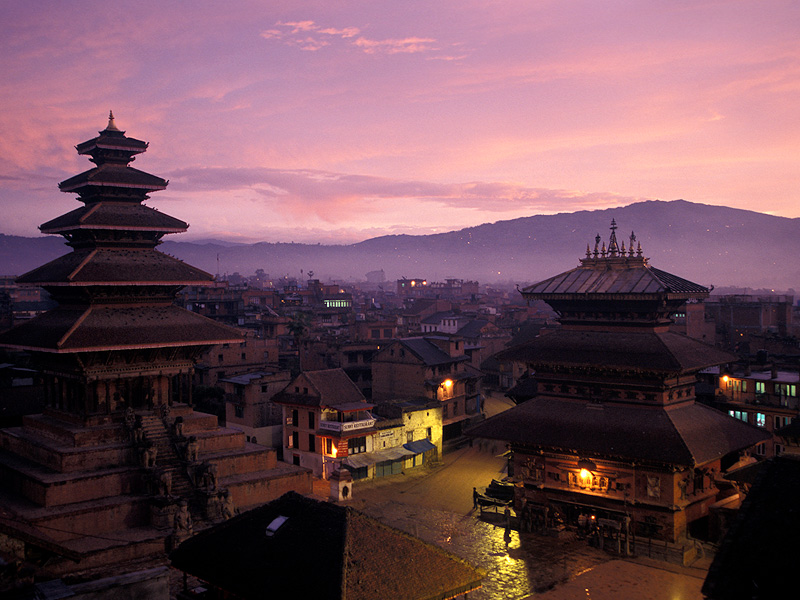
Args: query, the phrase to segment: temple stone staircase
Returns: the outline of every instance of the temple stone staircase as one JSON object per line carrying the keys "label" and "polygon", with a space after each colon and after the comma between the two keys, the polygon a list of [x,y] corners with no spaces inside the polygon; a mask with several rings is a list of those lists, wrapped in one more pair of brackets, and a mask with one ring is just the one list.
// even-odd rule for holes
{"label": "temple stone staircase", "polygon": [[163,421],[154,415],[142,415],[142,423],[145,439],[153,443],[157,450],[156,461],[156,467],[163,469],[170,472],[172,480],[171,496],[175,496],[189,500],[193,494],[194,488],[173,445],[172,440]]}

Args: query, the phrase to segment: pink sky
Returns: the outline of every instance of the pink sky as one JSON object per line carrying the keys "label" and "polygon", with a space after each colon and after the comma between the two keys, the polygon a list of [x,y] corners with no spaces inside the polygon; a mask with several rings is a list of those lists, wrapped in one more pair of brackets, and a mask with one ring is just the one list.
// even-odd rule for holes
{"label": "pink sky", "polygon": [[1,233],[34,236],[39,224],[78,206],[74,195],[59,193],[56,183],[92,166],[73,149],[105,126],[109,108],[127,135],[150,142],[150,149],[132,165],[170,180],[168,190],[154,194],[148,204],[191,223],[190,233],[171,239],[220,238],[259,241],[346,243],[389,233],[433,233],[518,217],[616,206],[647,199],[678,199],[750,209],[788,217],[800,217],[800,3],[793,1],[488,1],[198,1],[74,2],[9,0],[0,4],[0,179]]}

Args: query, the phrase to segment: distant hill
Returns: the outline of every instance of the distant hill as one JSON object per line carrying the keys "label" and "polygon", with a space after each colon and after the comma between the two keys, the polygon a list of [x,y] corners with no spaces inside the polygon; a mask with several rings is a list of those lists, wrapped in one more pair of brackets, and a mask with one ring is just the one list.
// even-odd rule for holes
{"label": "distant hill", "polygon": [[[652,265],[703,285],[785,289],[798,287],[800,276],[800,220],[771,216],[755,212],[677,200],[639,202],[620,208],[521,218],[473,227],[447,233],[422,236],[399,235],[374,238],[355,244],[337,246],[282,243],[231,244],[224,242],[193,243],[167,240],[158,249],[215,274],[218,256],[220,273],[252,274],[259,267],[274,277],[286,275],[297,277],[311,270],[321,279],[362,279],[368,271],[383,269],[389,281],[403,276],[440,280],[451,277],[490,282],[503,281],[534,282],[576,266],[597,233],[607,242],[612,217],[619,224],[618,239],[627,243],[633,229]],[[0,274],[21,274],[68,251],[60,238],[28,238],[0,235]]]}

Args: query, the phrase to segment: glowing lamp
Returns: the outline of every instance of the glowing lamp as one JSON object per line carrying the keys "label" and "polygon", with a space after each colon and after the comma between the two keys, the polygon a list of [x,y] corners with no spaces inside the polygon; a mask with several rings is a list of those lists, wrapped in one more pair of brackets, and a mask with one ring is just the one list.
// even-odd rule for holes
{"label": "glowing lamp", "polygon": [[729,377],[728,375],[724,375],[722,378],[722,381],[726,383],[728,382],[730,378]]}
{"label": "glowing lamp", "polygon": [[590,471],[587,469],[581,469],[580,472],[580,476],[582,480],[588,480],[591,475]]}
{"label": "glowing lamp", "polygon": [[453,381],[450,379],[446,379],[442,384],[444,387],[448,389],[452,387],[453,385]]}

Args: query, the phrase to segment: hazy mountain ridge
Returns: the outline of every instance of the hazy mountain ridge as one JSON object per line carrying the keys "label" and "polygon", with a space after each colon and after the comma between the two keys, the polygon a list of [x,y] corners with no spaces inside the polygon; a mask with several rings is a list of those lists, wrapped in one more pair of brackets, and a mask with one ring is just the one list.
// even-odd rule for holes
{"label": "hazy mountain ridge", "polygon": [[[797,287],[800,279],[800,219],[778,217],[750,211],[675,200],[642,202],[619,208],[535,216],[481,225],[452,232],[423,236],[403,235],[383,236],[348,245],[318,245],[262,242],[254,244],[202,243],[166,241],[158,249],[215,274],[219,257],[219,273],[251,274],[259,267],[274,277],[286,275],[297,277],[312,270],[317,278],[362,279],[368,271],[384,269],[388,281],[403,276],[440,280],[450,276],[483,282],[508,281],[533,282],[575,267],[598,232],[607,243],[611,218],[616,219],[618,240],[628,245],[632,230],[654,266],[704,285],[728,285],[784,289]],[[0,263],[3,274],[20,274],[69,251],[60,238],[27,238],[0,235]]]}

